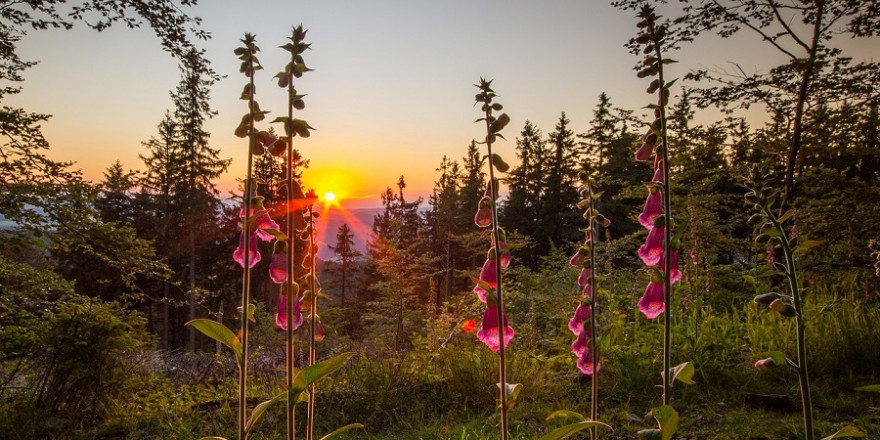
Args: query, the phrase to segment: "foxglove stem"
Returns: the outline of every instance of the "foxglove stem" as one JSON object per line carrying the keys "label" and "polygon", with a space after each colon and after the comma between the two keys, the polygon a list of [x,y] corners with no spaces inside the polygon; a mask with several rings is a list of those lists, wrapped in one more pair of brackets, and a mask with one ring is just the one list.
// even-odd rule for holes
{"label": "foxglove stem", "polygon": [[[309,366],[315,365],[316,361],[316,339],[317,321],[318,317],[317,312],[317,302],[318,296],[316,290],[317,286],[316,279],[317,275],[316,270],[314,217],[313,205],[309,205],[308,216],[309,254],[310,262],[309,285],[311,294],[310,317]],[[314,429],[316,414],[315,408],[316,386],[313,382],[310,387],[307,417],[308,417],[307,430],[307,440],[313,440],[314,436]]]}
{"label": "foxglove stem", "polygon": [[[295,194],[294,193],[295,161],[293,156],[292,137],[292,132],[287,134],[287,198],[286,221],[288,242],[288,251],[287,268],[288,272],[287,283],[287,293],[288,297],[287,306],[288,325],[286,331],[287,346],[286,363],[286,390],[292,389],[295,371],[295,354],[294,329],[290,322],[293,318],[293,302],[294,295],[298,295],[298,285],[296,290],[294,264],[297,232],[294,223],[293,210]],[[295,397],[287,392],[286,406],[287,440],[296,440],[295,412]],[[292,85],[293,75],[291,71],[288,88],[288,97],[292,96]],[[291,121],[293,105],[289,97],[288,108],[288,117]],[[292,62],[296,57],[292,55]]]}
{"label": "foxglove stem", "polygon": [[[665,107],[667,103],[663,64],[659,62],[658,73],[659,88],[658,92],[659,100],[661,142],[662,154],[663,181],[662,186],[664,209],[664,213],[666,217],[666,225],[664,233],[664,261],[671,262],[671,256],[672,230],[673,228],[672,218],[670,183],[669,157]],[[663,350],[663,393],[662,397],[663,405],[670,405],[671,384],[672,378],[669,372],[672,365],[671,358],[672,343],[671,338],[672,314],[672,301],[671,264],[665,264],[664,271],[664,327]],[[658,60],[663,60],[659,41],[654,44],[654,52]],[[649,31],[653,36],[656,30],[651,23]]]}
{"label": "foxglove stem", "polygon": [[[597,404],[598,400],[598,382],[597,378],[598,368],[597,332],[596,325],[596,303],[597,291],[595,259],[595,242],[591,242],[589,247],[591,267],[589,284],[591,289],[590,306],[591,310],[590,317],[590,337],[591,361],[593,368],[591,376],[591,389],[590,420],[596,421],[598,416]],[[588,189],[590,213],[595,213],[595,200],[592,185],[588,185]],[[598,237],[598,231],[594,219],[592,217],[589,221],[590,233],[592,237]],[[598,435],[598,428],[594,426],[589,429],[591,440],[596,440]]]}
{"label": "foxglove stem", "polygon": [[[248,332],[249,328],[248,313],[250,301],[250,269],[249,264],[245,263],[243,268],[242,283],[241,312],[241,325],[240,330],[241,336],[242,359],[239,373],[238,440],[247,440],[247,377],[248,355]],[[255,145],[254,126],[254,88],[253,61],[247,61],[250,65],[249,83],[251,92],[249,99],[249,120],[247,177],[245,181],[245,193],[242,211],[246,213],[242,222],[242,231],[249,232],[249,224],[252,213],[251,207],[253,192],[252,183],[254,143]],[[250,242],[252,238],[250,233],[245,233],[244,240],[244,262],[250,262]]]}
{"label": "foxglove stem", "polygon": [[[497,279],[497,312],[499,327],[498,337],[499,341],[499,360],[500,406],[500,418],[501,440],[508,440],[508,411],[506,377],[505,344],[505,316],[502,289],[502,265],[500,256],[502,255],[501,240],[498,223],[497,205],[493,202],[491,206],[492,216],[492,243],[495,253],[494,261]],[[486,140],[488,157],[492,158],[492,142],[493,138],[490,127],[491,107],[487,105],[485,112],[485,119],[487,135]],[[489,160],[489,191],[494,202],[498,197],[494,174],[494,165]]]}
{"label": "foxglove stem", "polygon": [[815,436],[813,427],[811,390],[807,367],[804,312],[793,254],[788,237],[778,219],[769,208],[762,208],[773,225],[781,234],[781,241],[788,274],[789,290],[795,310],[796,328],[796,337],[798,362],[797,369],[802,400],[805,440],[813,440]]}

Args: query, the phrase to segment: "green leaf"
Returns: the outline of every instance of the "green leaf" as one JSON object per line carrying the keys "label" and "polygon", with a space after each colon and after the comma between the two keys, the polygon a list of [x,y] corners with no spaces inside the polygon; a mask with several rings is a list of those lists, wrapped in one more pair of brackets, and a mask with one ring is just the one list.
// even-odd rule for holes
{"label": "green leaf", "polygon": [[694,375],[695,371],[694,365],[690,362],[686,362],[671,368],[670,371],[672,382],[676,380],[686,384],[693,385],[696,383],[692,379]]}
{"label": "green leaf", "polygon": [[772,359],[774,363],[778,366],[781,366],[786,364],[786,358],[785,354],[781,351],[772,351],[767,354],[768,357]]}
{"label": "green leaf", "polygon": [[186,325],[190,325],[205,335],[221,343],[231,349],[235,354],[239,367],[242,363],[242,349],[240,340],[229,328],[215,321],[207,319],[196,319],[186,323]]}
{"label": "green leaf", "polygon": [[357,423],[351,423],[353,424],[346,425],[337,429],[321,438],[320,440],[332,440],[338,437],[343,433],[352,429],[363,429],[364,425]]}
{"label": "green leaf", "polygon": [[854,437],[863,438],[867,435],[859,429],[855,427],[851,426],[846,426],[835,433],[829,436],[823,438],[822,440],[830,440],[838,438],[850,438]]}
{"label": "green leaf", "polygon": [[271,235],[277,240],[282,241],[286,241],[288,236],[281,231],[274,229],[260,229],[263,231]]}
{"label": "green leaf", "polygon": [[586,420],[586,417],[576,412],[568,410],[557,410],[548,415],[545,421],[549,421],[555,418],[574,418],[582,420]]}
{"label": "green leaf", "polygon": [[298,372],[295,377],[292,388],[288,391],[298,396],[301,392],[306,390],[311,384],[334,372],[343,366],[355,353],[351,352],[347,352],[308,367]]}
{"label": "green leaf", "polygon": [[267,409],[273,404],[280,401],[284,400],[286,393],[282,392],[271,399],[266,401],[262,402],[255,407],[251,414],[246,423],[245,430],[246,432],[250,432],[254,425],[260,418]]}
{"label": "green leaf", "polygon": [[781,224],[783,223],[790,218],[795,214],[795,210],[794,209],[790,209],[777,219],[777,221]]}
{"label": "green leaf", "polygon": [[871,392],[880,392],[880,384],[873,384],[875,385],[871,385],[863,386],[855,388],[856,391]]}
{"label": "green leaf", "polygon": [[567,425],[557,428],[540,438],[539,440],[557,440],[566,438],[583,430],[595,427],[603,427],[613,431],[610,425],[600,422],[583,420],[582,421]]}
{"label": "green leaf", "polygon": [[668,405],[664,405],[651,410],[660,427],[661,435],[661,440],[670,440],[678,428],[679,422],[679,415],[674,409],[674,408]]}

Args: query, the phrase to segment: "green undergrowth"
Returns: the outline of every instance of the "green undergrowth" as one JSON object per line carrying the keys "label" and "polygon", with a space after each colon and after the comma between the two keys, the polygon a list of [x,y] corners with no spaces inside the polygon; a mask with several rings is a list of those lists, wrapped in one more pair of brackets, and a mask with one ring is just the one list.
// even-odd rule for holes
{"label": "green undergrowth", "polygon": [[[415,347],[399,352],[365,348],[337,374],[319,384],[317,433],[326,433],[347,423],[362,422],[367,429],[346,434],[351,439],[483,439],[497,436],[496,394],[497,370],[495,355],[469,334],[458,331],[448,338],[415,337]],[[791,322],[744,299],[737,304],[712,304],[706,299],[688,299],[674,325],[675,362],[694,361],[697,386],[675,385],[671,402],[681,414],[680,436],[689,439],[795,440],[802,431],[797,379],[792,369],[755,370],[753,363],[775,349],[792,354]],[[208,367],[183,378],[154,367],[152,375],[130,378],[126,395],[114,395],[105,414],[91,418],[48,412],[7,394],[0,403],[0,439],[56,438],[96,439],[196,439],[206,435],[235,436],[236,383],[224,356],[206,355]],[[880,438],[880,394],[854,391],[856,387],[880,382],[880,312],[876,298],[816,285],[809,294],[807,313],[810,319],[807,335],[818,432],[825,436],[847,423],[860,427],[872,438]],[[633,296],[602,294],[599,393],[599,417],[617,430],[603,439],[632,439],[636,430],[654,426],[647,412],[659,403],[660,327],[643,319],[632,305]],[[556,312],[547,309],[520,314],[513,310],[511,320],[524,319],[509,351],[509,382],[523,384],[523,390],[510,416],[513,439],[534,439],[563,421],[545,422],[546,415],[559,408],[588,412],[589,379],[577,372],[569,347],[572,338],[565,321],[539,322]],[[281,391],[281,375],[269,360],[263,359],[250,384],[250,395],[265,399]],[[281,404],[266,413],[251,439],[283,439],[284,417]],[[760,408],[749,395],[784,395],[790,403],[779,408]],[[345,341],[338,349],[346,350],[355,345]]]}

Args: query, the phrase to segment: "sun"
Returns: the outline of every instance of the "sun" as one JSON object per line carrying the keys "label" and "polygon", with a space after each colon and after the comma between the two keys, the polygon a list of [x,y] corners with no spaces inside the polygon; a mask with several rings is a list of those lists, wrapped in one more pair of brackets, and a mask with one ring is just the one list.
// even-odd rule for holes
{"label": "sun", "polygon": [[323,199],[327,202],[334,202],[337,198],[337,196],[332,192],[325,192],[324,195]]}

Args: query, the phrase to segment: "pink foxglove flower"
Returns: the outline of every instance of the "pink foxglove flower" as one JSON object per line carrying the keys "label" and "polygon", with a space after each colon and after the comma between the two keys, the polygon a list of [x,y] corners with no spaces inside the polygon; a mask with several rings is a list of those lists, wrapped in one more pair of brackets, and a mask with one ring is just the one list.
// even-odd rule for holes
{"label": "pink foxglove flower", "polygon": [[303,317],[301,311],[301,305],[299,296],[297,294],[294,298],[292,306],[293,315],[293,319],[289,321],[287,313],[288,299],[287,294],[282,294],[279,296],[278,309],[276,316],[276,325],[280,328],[286,330],[289,322],[295,331],[303,322]]}
{"label": "pink foxglove flower", "polygon": [[583,268],[580,272],[578,277],[577,282],[579,286],[586,286],[589,284],[592,272],[591,268]]}
{"label": "pink foxglove flower", "polygon": [[[511,256],[510,255],[510,251],[508,247],[506,242],[502,239],[503,240],[499,240],[499,246],[501,250],[501,267],[506,269],[509,265]],[[493,250],[495,247],[494,242],[494,238],[491,245]]]}
{"label": "pink foxglove flower", "polygon": [[649,129],[643,136],[641,145],[635,154],[635,160],[641,162],[645,162],[653,155],[657,136]]}
{"label": "pink foxglove flower", "polygon": [[265,231],[268,229],[280,230],[280,226],[270,217],[268,213],[265,213],[257,216],[256,221],[257,235],[263,242],[268,242],[274,239],[273,235]]}
{"label": "pink foxglove flower", "polygon": [[[257,239],[255,231],[250,231],[249,244],[249,250],[248,254],[249,262],[248,268],[253,268],[261,259],[261,255],[257,248]],[[245,231],[241,232],[239,244],[233,254],[233,259],[242,267],[244,267],[245,241]]]}
{"label": "pink foxglove flower", "polygon": [[665,228],[659,227],[655,227],[650,230],[645,243],[638,248],[638,255],[647,266],[653,266],[658,264],[663,253],[663,245],[665,230]]}
{"label": "pink foxglove flower", "polygon": [[586,260],[586,254],[582,252],[579,250],[576,254],[571,257],[568,264],[574,267],[582,267]]}
{"label": "pink foxglove flower", "polygon": [[662,206],[662,195],[660,191],[656,191],[655,193],[649,193],[646,200],[644,208],[638,219],[640,224],[648,230],[652,230],[654,227],[654,219],[661,214]]}
{"label": "pink foxglove flower", "polygon": [[475,215],[474,220],[475,224],[479,227],[483,228],[491,226],[492,222],[492,215],[491,200],[487,197],[483,197],[480,201],[478,206],[478,210]]}
{"label": "pink foxglove flower", "polygon": [[[677,251],[671,251],[670,254],[671,265],[670,270],[670,283],[673,284],[680,280],[682,275],[679,269],[679,260]],[[661,271],[665,270],[665,255],[661,252],[661,257],[658,263],[658,266]]]}
{"label": "pink foxglove flower", "polygon": [[592,362],[592,350],[588,348],[578,357],[577,366],[583,374],[587,375],[591,375],[597,371],[601,368],[601,363],[598,363],[594,366]]}
{"label": "pink foxglove flower", "polygon": [[568,327],[575,335],[581,334],[584,330],[584,321],[590,318],[591,312],[591,307],[584,305],[578,305],[574,315],[569,322]]}
{"label": "pink foxglove flower", "polygon": [[318,319],[315,324],[315,333],[314,337],[315,341],[321,341],[325,338],[326,334],[325,329],[320,319]]}
{"label": "pink foxglove flower", "polygon": [[[489,285],[493,290],[497,288],[497,274],[495,261],[487,259],[481,269],[479,279]],[[473,290],[478,296],[481,302],[487,303],[486,290],[479,285],[476,285]]]}
{"label": "pink foxglove flower", "polygon": [[593,289],[591,284],[587,283],[589,284],[584,285],[582,291],[582,297],[587,298],[592,298],[593,293]]}
{"label": "pink foxglove flower", "polygon": [[665,179],[665,175],[664,170],[662,158],[661,160],[655,161],[655,167],[654,165],[655,172],[652,179],[652,183],[663,183]]}
{"label": "pink foxglove flower", "polygon": [[576,356],[581,356],[584,351],[588,350],[590,341],[591,332],[585,329],[585,330],[578,334],[576,340],[572,343],[571,348],[573,352]]}
{"label": "pink foxglove flower", "polygon": [[664,285],[661,283],[650,282],[647,287],[643,295],[639,301],[639,309],[648,319],[654,319],[664,312],[665,308],[664,299]]}
{"label": "pink foxglove flower", "polygon": [[287,254],[282,252],[277,252],[272,255],[269,266],[269,275],[272,281],[277,284],[282,284],[286,282],[288,273],[287,270]]}
{"label": "pink foxglove flower", "polygon": [[[497,307],[488,307],[484,313],[480,329],[477,334],[477,338],[494,351],[500,350],[499,341],[499,326],[497,312]],[[506,313],[503,317],[503,342],[505,349],[509,341],[514,337],[515,333],[512,327],[507,324]]]}

